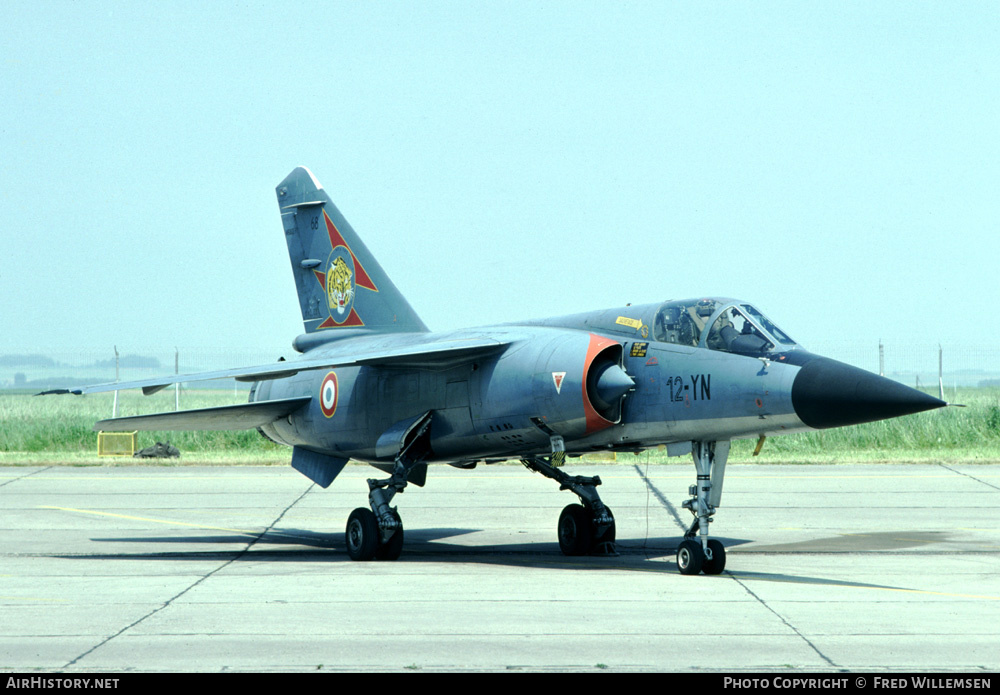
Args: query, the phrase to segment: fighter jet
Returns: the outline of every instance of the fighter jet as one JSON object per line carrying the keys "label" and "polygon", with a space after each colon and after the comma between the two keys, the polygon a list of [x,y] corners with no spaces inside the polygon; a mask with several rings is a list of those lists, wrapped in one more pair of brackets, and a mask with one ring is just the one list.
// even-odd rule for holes
{"label": "fighter jet", "polygon": [[229,378],[252,383],[247,404],[104,420],[93,426],[97,431],[256,429],[265,438],[292,447],[291,466],[323,488],[328,487],[351,459],[370,464],[388,477],[368,479],[368,505],[350,513],[345,532],[347,551],[352,560],[396,560],[403,550],[404,526],[393,498],[410,484],[425,485],[428,464],[446,464],[462,469],[514,459],[580,498],[563,509],[556,527],[560,550],[570,556],[615,552],[615,516],[598,495],[599,476],[569,476],[563,465],[590,451],[636,452],[663,446],[669,455],[693,457],[697,479],[683,505],[694,517],[675,555],[681,574],[720,574],[726,566],[725,547],[708,532],[719,505],[731,441],[865,423],[942,407],[943,401],[867,371],[808,352],[753,304],[733,298],[701,297],[627,306],[560,317],[440,333],[428,329],[308,169],[299,166],[275,188],[305,330],[293,341],[298,357],[262,366],[90,386],[70,391],[79,394],[139,387],[148,395],[177,382]]}

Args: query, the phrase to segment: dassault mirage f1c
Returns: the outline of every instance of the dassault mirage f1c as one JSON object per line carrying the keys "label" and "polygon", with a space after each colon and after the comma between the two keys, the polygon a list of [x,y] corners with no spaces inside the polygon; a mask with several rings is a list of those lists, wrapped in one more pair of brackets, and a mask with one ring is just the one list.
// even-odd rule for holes
{"label": "dassault mirage f1c", "polygon": [[580,497],[562,511],[556,528],[560,547],[567,556],[614,551],[616,519],[598,495],[599,477],[571,476],[562,469],[568,458],[595,451],[636,452],[665,445],[669,455],[692,455],[697,478],[684,505],[694,517],[675,555],[681,574],[721,574],[726,562],[724,546],[708,532],[720,502],[730,441],[870,422],[945,406],[943,401],[872,373],[808,352],[750,302],[716,297],[684,299],[445,333],[431,333],[307,168],[299,167],[277,186],[277,198],[305,329],[293,342],[298,358],[257,367],[97,385],[71,391],[85,393],[140,387],[148,395],[176,382],[226,378],[252,383],[248,404],[103,420],[94,425],[98,431],[255,429],[266,438],[292,447],[291,466],[319,485],[328,488],[350,459],[369,463],[389,477],[368,479],[368,505],[351,512],[344,537],[352,560],[397,559],[403,549],[403,522],[392,500],[410,484],[425,485],[428,464],[441,463],[461,468],[515,459]]}

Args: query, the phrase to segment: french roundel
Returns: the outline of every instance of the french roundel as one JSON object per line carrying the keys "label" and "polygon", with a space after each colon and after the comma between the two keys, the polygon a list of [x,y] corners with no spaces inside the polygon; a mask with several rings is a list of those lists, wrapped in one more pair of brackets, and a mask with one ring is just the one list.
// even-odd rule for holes
{"label": "french roundel", "polygon": [[334,372],[329,372],[323,380],[320,390],[320,406],[325,417],[329,418],[333,416],[336,410],[338,399],[338,385],[337,378]]}

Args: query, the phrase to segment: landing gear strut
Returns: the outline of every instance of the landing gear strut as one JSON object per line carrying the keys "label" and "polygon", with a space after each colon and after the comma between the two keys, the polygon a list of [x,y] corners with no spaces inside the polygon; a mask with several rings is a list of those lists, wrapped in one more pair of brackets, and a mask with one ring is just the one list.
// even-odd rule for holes
{"label": "landing gear strut", "polygon": [[725,567],[726,557],[724,546],[717,540],[709,538],[709,525],[720,503],[725,469],[730,446],[730,441],[708,442],[694,441],[691,447],[697,474],[697,484],[689,488],[690,499],[685,501],[682,506],[690,511],[695,517],[677,551],[676,559],[679,571],[687,576],[703,572],[709,575],[721,574]]}
{"label": "landing gear strut", "polygon": [[[345,540],[349,556],[353,560],[397,560],[401,554],[404,537],[403,523],[396,507],[388,506],[397,493],[402,493],[428,454],[427,441],[431,419],[428,414],[407,433],[406,442],[395,458],[390,478],[384,479],[368,479],[370,508],[356,508],[349,517],[345,533]],[[422,478],[415,483],[423,485]]]}
{"label": "landing gear strut", "polygon": [[562,437],[555,435],[550,437],[552,452],[549,457],[535,456],[529,459],[522,459],[522,464],[530,470],[557,481],[560,485],[560,490],[570,490],[578,496],[582,504],[571,504],[564,508],[559,519],[557,530],[560,549],[566,556],[578,556],[590,554],[616,554],[615,547],[616,534],[614,517],[610,509],[603,504],[595,488],[602,483],[599,477],[570,476],[560,469],[565,460],[565,445]]}

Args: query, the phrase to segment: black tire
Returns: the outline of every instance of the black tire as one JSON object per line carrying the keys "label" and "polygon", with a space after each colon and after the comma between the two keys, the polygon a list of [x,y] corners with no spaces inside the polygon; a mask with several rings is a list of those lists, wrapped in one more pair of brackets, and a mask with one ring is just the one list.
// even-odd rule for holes
{"label": "black tire", "polygon": [[688,539],[681,542],[678,548],[676,558],[678,569],[682,575],[695,575],[701,572],[705,557],[700,542]]}
{"label": "black tire", "polygon": [[379,533],[377,522],[374,513],[368,508],[358,508],[353,511],[349,517],[345,532],[345,541],[350,559],[358,561],[368,561],[374,558],[378,547]]}
{"label": "black tire", "polygon": [[708,540],[708,546],[711,551],[713,556],[712,560],[705,559],[701,570],[707,575],[717,575],[722,573],[725,568],[726,560],[726,554],[725,549],[721,542],[714,539]]}
{"label": "black tire", "polygon": [[379,543],[375,553],[375,560],[394,561],[400,557],[403,546],[404,538],[404,531],[401,520],[400,525],[386,543]]}
{"label": "black tire", "polygon": [[597,551],[602,551],[608,548],[601,548],[601,544],[609,543],[613,545],[616,539],[616,526],[612,512],[610,508],[606,508],[607,514],[612,517],[612,523],[600,536],[594,539],[593,544],[593,548]]}
{"label": "black tire", "polygon": [[566,556],[579,556],[588,554],[592,545],[593,535],[593,526],[590,514],[581,504],[571,504],[564,508],[560,516],[557,532],[560,549]]}

